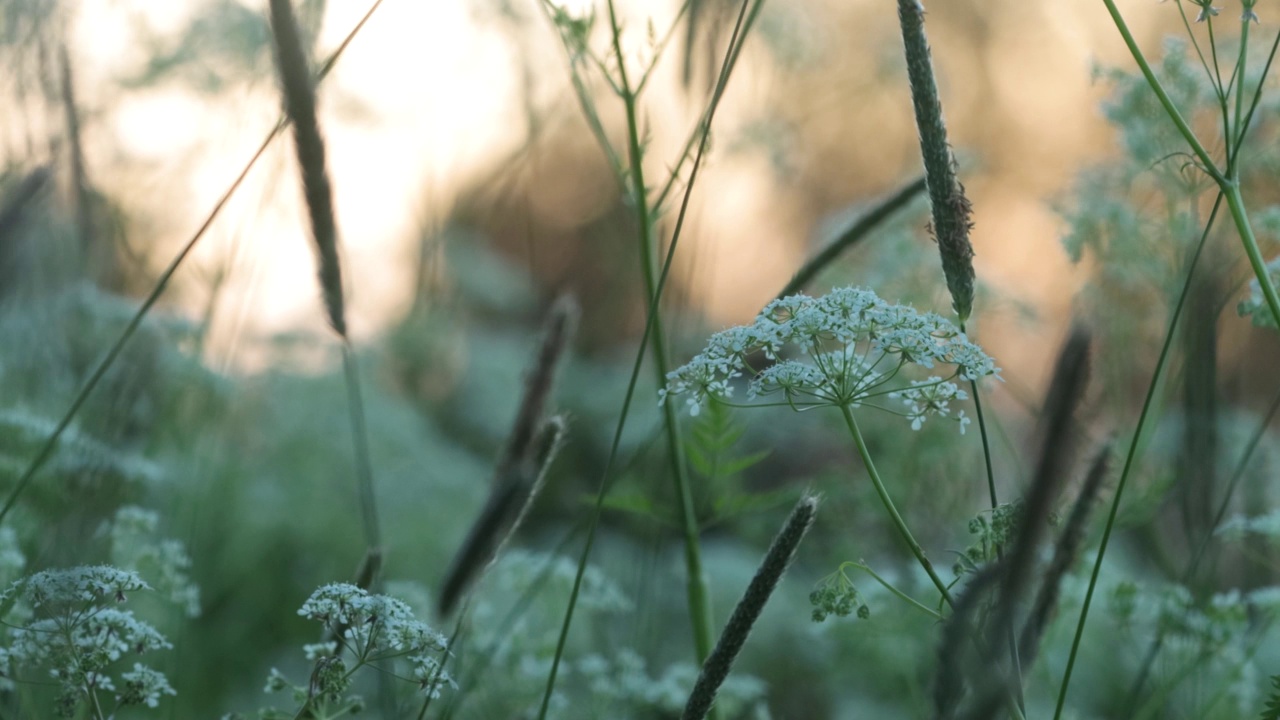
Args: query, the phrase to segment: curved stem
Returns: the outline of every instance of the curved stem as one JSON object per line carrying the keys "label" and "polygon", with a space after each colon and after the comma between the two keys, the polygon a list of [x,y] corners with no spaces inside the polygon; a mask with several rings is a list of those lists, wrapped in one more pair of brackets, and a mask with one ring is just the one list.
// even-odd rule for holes
{"label": "curved stem", "polygon": [[1116,27],[1147,82],[1170,118],[1202,164],[1204,169],[1213,179],[1221,184],[1224,178],[1214,162],[1180,113],[1156,76],[1134,38],[1113,0],[1103,0],[1106,7]]}
{"label": "curved stem", "polygon": [[842,564],[841,571],[846,566],[864,571],[890,592],[900,599],[919,610],[940,621],[944,619],[941,613],[921,603],[884,579],[867,565],[861,562],[848,561]]}
{"label": "curved stem", "polygon": [[877,493],[884,505],[894,526],[917,560],[933,582],[948,605],[954,605],[953,601],[946,584],[942,581],[896,508],[873,462],[863,437],[850,409],[846,406],[840,406],[842,413]]}

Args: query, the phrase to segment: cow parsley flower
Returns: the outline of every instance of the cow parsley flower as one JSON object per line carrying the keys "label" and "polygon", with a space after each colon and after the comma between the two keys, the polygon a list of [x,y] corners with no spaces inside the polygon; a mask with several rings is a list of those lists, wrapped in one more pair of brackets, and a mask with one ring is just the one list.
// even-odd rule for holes
{"label": "cow parsley flower", "polygon": [[132,612],[116,608],[127,599],[126,593],[151,588],[135,573],[108,566],[89,566],[47,570],[16,581],[3,595],[5,601],[25,603],[30,621],[9,628],[9,645],[3,652],[4,675],[23,681],[45,671],[59,686],[55,710],[59,716],[76,716],[84,703],[98,707],[102,695],[114,696],[118,706],[139,705],[156,708],[162,696],[175,694],[164,675],[142,664],[133,663],[131,671],[119,672],[118,664],[125,659],[151,651],[173,647],[152,625],[136,618]]}
{"label": "cow parsley flower", "polygon": [[[1000,374],[992,359],[943,316],[884,301],[870,290],[845,286],[818,298],[796,295],[776,300],[765,307],[752,324],[728,329],[712,335],[702,353],[667,375],[667,385],[660,393],[662,403],[674,395],[686,395],[690,413],[696,415],[709,397],[731,404],[737,378],[746,378],[748,400],[781,395],[781,402],[799,411],[818,406],[853,408],[866,405],[883,409],[908,419],[917,431],[929,417],[949,417],[952,402],[966,400],[968,395],[955,384],[956,379],[975,380]],[[912,365],[930,370],[946,365],[954,367],[950,373],[913,381],[904,374]],[[962,432],[969,421],[961,410],[954,417]],[[899,401],[895,410],[890,401]]]}
{"label": "cow parsley flower", "polygon": [[[394,658],[405,658],[411,667],[410,675],[423,693],[437,698],[445,685],[457,687],[456,683],[437,658],[447,648],[447,638],[416,618],[408,604],[392,596],[371,594],[357,586],[344,583],[333,583],[318,588],[298,611],[299,615],[320,622],[338,638],[337,642],[308,645],[304,649],[308,657],[317,663],[317,668],[337,669],[335,661],[344,649],[354,656],[355,665],[338,673],[344,681],[359,667],[374,662]],[[347,689],[336,682],[327,682],[326,686],[338,688],[334,695],[341,695]]]}

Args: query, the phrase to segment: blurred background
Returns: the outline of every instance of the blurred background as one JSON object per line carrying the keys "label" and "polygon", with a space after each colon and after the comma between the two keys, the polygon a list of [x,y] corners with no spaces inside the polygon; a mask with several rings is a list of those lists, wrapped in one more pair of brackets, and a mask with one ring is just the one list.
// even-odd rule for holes
{"label": "blurred background", "polygon": [[[582,323],[556,396],[571,435],[517,547],[576,557],[589,498],[595,492],[646,315],[633,220],[609,165],[583,119],[558,33],[535,0],[385,1],[352,42],[318,92],[337,210],[349,322],[362,365],[376,479],[387,539],[386,575],[424,607],[484,497],[549,303],[568,292],[582,305]],[[31,568],[102,560],[118,508],[135,503],[161,512],[161,533],[185,542],[202,596],[196,621],[168,608],[176,648],[165,667],[179,693],[160,712],[180,719],[258,707],[263,678],[274,665],[305,679],[308,668],[296,646],[317,635],[294,611],[317,584],[349,579],[362,558],[339,344],[327,328],[290,140],[274,142],[175,275],[156,310],[76,419],[74,441],[65,441],[13,516]],[[264,3],[233,0],[0,0],[0,173],[0,480],[12,485],[166,265],[191,237],[281,115]],[[928,31],[952,141],[973,207],[978,301],[968,329],[1004,370],[989,392],[998,479],[1007,499],[1019,495],[1031,459],[1030,432],[1057,349],[1074,316],[1095,325],[1099,361],[1088,409],[1090,440],[1131,431],[1191,246],[1209,205],[1179,169],[1153,173],[1179,143],[1161,130],[1163,118],[1130,75],[1133,63],[1102,4],[1037,0],[939,0],[928,4]],[[869,207],[922,172],[896,16],[888,2],[793,0],[766,4],[718,113],[666,295],[673,361],[690,358],[711,331],[750,320],[808,259]],[[801,488],[828,493],[817,528],[744,657],[739,717],[917,717],[927,712],[937,627],[860,576],[874,621],[809,622],[808,591],[843,560],[865,559],[897,583],[925,592],[883,520],[838,418],[773,410],[691,421],[696,431],[722,438],[738,472],[694,479],[718,618],[723,619]],[[1202,612],[1216,593],[1269,587],[1275,579],[1275,550],[1262,541],[1202,572],[1185,596],[1170,587],[1235,461],[1276,390],[1277,343],[1234,316],[1247,276],[1231,232],[1214,233],[1214,265],[1167,389],[1121,549],[1103,582],[1106,593],[1149,582],[1148,614],[1121,613],[1090,628],[1073,717],[1135,717],[1125,697],[1144,663],[1145,637],[1166,615]],[[614,687],[614,706],[567,705],[561,717],[668,717],[693,679],[682,568],[652,373],[645,373],[629,422],[608,527],[592,559],[604,573],[570,652],[579,664],[564,679],[568,699],[603,675],[641,674],[650,690],[639,700]],[[967,521],[987,503],[980,444],[946,425],[911,433],[889,418],[866,428],[882,468],[940,569],[971,544]],[[560,571],[516,631],[503,624],[505,601],[531,588],[541,555],[518,551],[478,589],[473,643],[503,673],[504,692],[471,688],[458,717],[520,717],[537,698],[568,587]],[[664,183],[705,106],[738,5],[705,0],[697,33],[679,25],[640,103],[651,182]],[[914,307],[950,313],[921,198],[821,275],[810,293],[852,282]],[[1230,615],[1156,663],[1159,678],[1230,644],[1230,708],[1211,685],[1170,685],[1153,706],[1161,717],[1230,717],[1256,699],[1269,651],[1252,619]],[[1173,4],[1121,2],[1137,41],[1181,80],[1179,99],[1207,100],[1182,50],[1161,40],[1183,28]],[[328,57],[368,9],[367,2],[300,0],[297,10],[316,58]],[[1264,113],[1251,193],[1269,258],[1279,224],[1273,116]],[[1052,701],[1083,585],[1074,575],[1030,686],[1032,704]],[[678,13],[675,2],[622,1],[627,57],[639,63]],[[1274,504],[1275,439],[1266,434],[1235,510],[1255,515]],[[609,136],[620,146],[626,129],[622,103],[600,82],[588,87]],[[588,662],[618,641],[636,653]],[[599,22],[589,41],[603,55],[608,40]],[[1190,114],[1213,132],[1213,111]]]}
{"label": "blurred background", "polygon": [[[635,299],[598,297],[617,286],[606,279],[634,253],[627,236],[607,238],[599,230],[618,209],[615,184],[573,98],[563,51],[549,22],[533,2],[389,3],[375,14],[324,86],[321,96],[357,336],[374,336],[402,318],[421,283],[422,245],[445,229],[465,227],[548,293],[572,288],[590,310]],[[122,282],[152,276],[185,241],[275,121],[279,108],[263,11],[251,2],[77,2],[6,2],[9,114],[0,148],[9,167],[53,163],[63,186],[74,149],[65,136],[65,92],[74,92],[84,178],[119,217]],[[750,318],[843,219],[920,172],[896,17],[871,2],[803,2],[767,7],[719,114],[704,190],[695,194],[675,289],[683,301],[718,325]],[[1115,141],[1097,107],[1107,88],[1094,81],[1093,67],[1132,63],[1106,13],[1090,4],[999,1],[938,3],[928,20],[947,119],[973,204],[978,276],[1006,302],[984,306],[984,339],[1005,366],[1038,374],[1079,283],[1058,243],[1065,225],[1053,208],[1080,169],[1115,153]],[[320,331],[322,324],[287,143],[277,143],[193,255],[165,302],[192,317],[211,314],[207,358],[224,364],[253,367],[255,339],[284,331]],[[679,36],[643,105],[653,164],[672,164],[704,104],[719,46],[699,37],[687,86]],[[355,2],[302,2],[321,57],[334,48],[368,8]],[[1178,27],[1176,13],[1144,1],[1124,9],[1147,47]],[[678,10],[674,3],[630,2],[623,7],[639,52],[646,22],[665,29]],[[600,104],[611,129],[621,134],[621,104],[603,96]],[[1051,320],[1014,329],[1016,303]]]}

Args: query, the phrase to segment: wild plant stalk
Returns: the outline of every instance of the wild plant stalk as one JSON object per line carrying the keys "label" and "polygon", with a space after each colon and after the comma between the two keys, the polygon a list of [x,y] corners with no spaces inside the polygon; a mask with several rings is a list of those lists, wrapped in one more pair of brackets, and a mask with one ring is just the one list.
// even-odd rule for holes
{"label": "wild plant stalk", "polygon": [[[617,59],[619,95],[625,107],[629,172],[628,189],[637,224],[641,270],[653,324],[651,355],[658,384],[663,382],[669,369],[669,362],[657,283],[656,219],[650,208],[645,174],[637,96],[632,89],[621,44],[622,29],[618,19],[614,0],[607,0],[609,27],[614,54]],[[670,472],[674,483],[683,535],[687,576],[687,594],[697,661],[704,661],[711,651],[713,618],[706,573],[702,565],[699,544],[699,527],[694,506],[678,417],[672,408],[666,406],[663,417]]]}
{"label": "wild plant stalk", "polygon": [[438,616],[449,617],[464,594],[496,556],[521,523],[530,506],[539,494],[547,470],[563,438],[566,424],[562,417],[545,418],[544,414],[550,403],[557,371],[572,339],[579,311],[576,304],[569,297],[562,297],[552,307],[547,319],[540,347],[527,376],[519,407],[504,449],[496,465],[489,498],[473,524],[445,575],[438,603]]}
{"label": "wild plant stalk", "polygon": [[[647,293],[648,308],[645,327],[633,365],[587,529],[587,535],[579,562],[539,713],[538,720],[545,720],[589,556],[592,549],[611,475],[639,377],[651,338],[658,333],[658,307],[682,232],[697,174],[706,151],[712,122],[730,75],[734,59],[745,37],[747,13],[751,0],[745,0],[731,38],[718,82],[707,107],[704,123],[699,126],[699,139],[666,255],[651,292]],[[689,580],[690,613],[695,629],[695,648],[700,646],[698,623],[701,622],[708,654],[710,650],[709,632],[710,610],[705,590],[701,594],[700,607],[694,572],[701,572],[700,560],[693,568],[686,563]],[[691,506],[681,512],[684,518],[691,518]],[[686,561],[690,554],[690,546],[686,542]],[[695,531],[692,551],[697,552]],[[644,194],[644,185],[639,185],[639,193]],[[651,235],[644,235],[646,245]],[[619,63],[624,62],[620,54]]]}
{"label": "wild plant stalk", "polygon": [[[120,335],[95,367],[52,432],[26,467],[0,509],[0,525],[39,471],[52,455],[62,437],[84,404],[134,335],[144,319],[166,289],[173,276],[222,211],[267,149],[291,122],[286,116],[282,116],[246,163],[244,167],[223,193],[197,229],[157,279],[156,284],[126,325]],[[375,0],[366,13],[324,64],[317,76],[317,84],[326,77],[351,41],[383,1]]]}
{"label": "wild plant stalk", "polygon": [[[898,0],[898,12],[913,104],[933,219],[931,228],[938,246],[944,273],[962,333],[972,310],[975,276],[972,260],[974,253],[969,237],[973,224],[971,219],[972,207],[956,174],[956,162],[950,146],[925,29],[923,5],[917,0]],[[971,379],[969,385],[977,419],[983,454],[990,506],[994,510],[999,506],[988,430],[981,400],[981,391],[976,379]],[[1017,656],[1017,645],[1010,630],[1007,642],[1014,672],[1020,672],[1021,663]],[[1020,679],[1017,684],[1019,705],[1023,704]],[[997,557],[1003,559],[1003,548],[997,548]]]}
{"label": "wild plant stalk", "polygon": [[[1240,175],[1242,145],[1261,95],[1266,76],[1280,42],[1279,33],[1268,58],[1267,65],[1255,91],[1248,111],[1244,111],[1245,75],[1250,26],[1256,19],[1251,12],[1256,0],[1241,0],[1246,12],[1242,15],[1239,53],[1234,70],[1234,88],[1223,88],[1218,94],[1224,120],[1224,144],[1227,149],[1225,168],[1215,162],[1171,99],[1142,52],[1113,0],[1103,0],[1117,29],[1151,89],[1193,154],[1201,171],[1214,181],[1225,200],[1250,264],[1259,283],[1268,308],[1276,324],[1280,326],[1280,298],[1271,280],[1251,225],[1241,192]],[[1212,27],[1214,14],[1206,12],[1203,17],[1207,25]],[[1234,109],[1229,109],[1228,102],[1231,91],[1235,93]]]}
{"label": "wild plant stalk", "polygon": [[862,434],[856,421],[847,405],[841,405],[841,409],[844,420],[874,487],[897,532],[919,564],[925,571],[947,605],[955,605],[948,586],[938,575],[931,562],[896,508],[887,489],[876,468]]}
{"label": "wild plant stalk", "polygon": [[275,46],[286,112],[293,122],[296,152],[304,191],[304,197],[318,261],[319,280],[329,323],[342,342],[343,360],[357,471],[357,492],[366,548],[373,549],[382,547],[368,437],[356,357],[347,331],[343,283],[338,247],[338,233],[333,204],[333,194],[326,161],[326,148],[317,118],[315,85],[292,6],[292,0],[270,0],[270,23]]}
{"label": "wild plant stalk", "polygon": [[1176,329],[1192,285],[1197,265],[1224,198],[1223,193],[1219,192],[1188,267],[1187,276],[1171,315],[1166,333],[1126,455],[1113,497],[1075,631],[1059,691],[1053,720],[1061,720],[1075,664],[1105,555],[1128,480],[1137,458],[1139,445],[1154,404],[1157,389],[1168,360]]}
{"label": "wild plant stalk", "polygon": [[718,690],[728,676],[734,662],[772,593],[793,559],[800,543],[815,519],[818,502],[817,496],[806,494],[797,503],[784,526],[774,540],[725,627],[712,653],[705,661],[683,712],[681,720],[703,720],[711,709]]}

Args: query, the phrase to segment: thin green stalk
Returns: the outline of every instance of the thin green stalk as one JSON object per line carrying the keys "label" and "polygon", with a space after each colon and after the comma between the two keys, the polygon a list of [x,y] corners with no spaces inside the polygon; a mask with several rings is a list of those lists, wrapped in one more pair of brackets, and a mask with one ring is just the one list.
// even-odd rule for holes
{"label": "thin green stalk", "polygon": [[[621,31],[613,0],[609,0],[608,7],[614,53],[618,61],[618,77],[626,115],[630,192],[638,228],[642,272],[647,298],[651,304],[653,329],[651,355],[658,386],[664,384],[669,367],[656,278],[656,258],[653,219],[648,203],[637,109],[637,96],[632,92],[621,47]],[[711,652],[713,645],[712,612],[709,599],[709,586],[701,560],[698,525],[680,433],[679,418],[671,403],[663,403],[663,416],[670,468],[674,483],[682,528],[687,576],[687,596],[697,662],[701,665]]]}
{"label": "thin green stalk", "polygon": [[[1245,14],[1242,18],[1242,26],[1239,44],[1239,54],[1234,72],[1237,82],[1235,102],[1235,115],[1236,125],[1234,134],[1228,133],[1226,137],[1226,146],[1231,147],[1234,143],[1236,136],[1241,136],[1245,133],[1243,104],[1245,92],[1247,58],[1250,24],[1249,18]],[[1228,172],[1234,180],[1238,178],[1238,153],[1229,164]]]}
{"label": "thin green stalk", "polygon": [[1143,54],[1113,0],[1103,0],[1106,7],[1114,23],[1148,83],[1169,116],[1202,165],[1202,169],[1210,175],[1213,179],[1221,184],[1224,179],[1217,167],[1165,90]]}
{"label": "thin green stalk", "polygon": [[1251,266],[1258,280],[1269,309],[1277,325],[1280,326],[1280,299],[1267,271],[1266,263],[1262,256],[1245,209],[1238,181],[1234,180],[1222,186],[1222,191],[1226,198],[1230,211]]}
{"label": "thin green stalk", "polygon": [[1187,276],[1169,322],[1169,326],[1143,404],[1126,456],[1125,463],[1119,477],[1080,614],[1058,696],[1053,720],[1061,718],[1075,663],[1103,562],[1129,476],[1137,456],[1137,450],[1153,405],[1159,382],[1167,363],[1176,328],[1189,292],[1196,268],[1210,231],[1216,218],[1224,196],[1219,193],[1188,269]]}
{"label": "thin green stalk", "polygon": [[947,586],[938,575],[919,544],[915,539],[894,504],[873,462],[863,437],[850,409],[842,404],[840,409],[877,493],[885,507],[895,528],[910,550],[937,588],[947,605],[955,605]]}
{"label": "thin green stalk", "polygon": [[[1171,100],[1141,51],[1113,0],[1103,0],[1117,28],[1150,87],[1181,134],[1201,163],[1203,169],[1218,185],[1227,202],[1245,250],[1276,324],[1280,326],[1280,298],[1267,272],[1245,209],[1239,186],[1239,151],[1232,153],[1232,161],[1225,174],[1219,169]],[[1234,136],[1242,137],[1245,131],[1243,105],[1245,55],[1249,22],[1244,20],[1240,54],[1234,77],[1236,85],[1236,128]],[[1226,138],[1228,146],[1233,145],[1234,135],[1229,131]]]}
{"label": "thin green stalk", "polygon": [[[619,416],[587,528],[587,536],[579,562],[557,643],[537,720],[545,720],[581,587],[588,558],[593,547],[613,467],[616,462],[621,439],[651,336],[654,334],[657,309],[678,246],[697,174],[708,145],[709,129],[729,78],[732,67],[728,57],[722,68],[718,86],[709,103],[701,138],[691,166],[690,175],[663,264],[657,279],[656,291],[650,295],[645,326],[631,371]],[[746,31],[741,13],[730,42],[729,58],[733,57],[735,46],[740,43]]]}
{"label": "thin green stalk", "polygon": [[846,561],[839,569],[843,572],[845,566],[860,569],[868,574],[881,585],[897,597],[912,606],[939,621],[944,619],[943,615],[937,611],[921,603],[884,579],[867,565],[860,562]]}
{"label": "thin green stalk", "polygon": [[[344,371],[347,389],[357,476],[357,495],[366,545],[369,552],[376,552],[382,547],[381,534],[375,494],[367,425],[361,391],[359,373],[353,348],[349,340],[344,339],[342,345]],[[375,588],[381,585],[376,574],[371,584]]]}

